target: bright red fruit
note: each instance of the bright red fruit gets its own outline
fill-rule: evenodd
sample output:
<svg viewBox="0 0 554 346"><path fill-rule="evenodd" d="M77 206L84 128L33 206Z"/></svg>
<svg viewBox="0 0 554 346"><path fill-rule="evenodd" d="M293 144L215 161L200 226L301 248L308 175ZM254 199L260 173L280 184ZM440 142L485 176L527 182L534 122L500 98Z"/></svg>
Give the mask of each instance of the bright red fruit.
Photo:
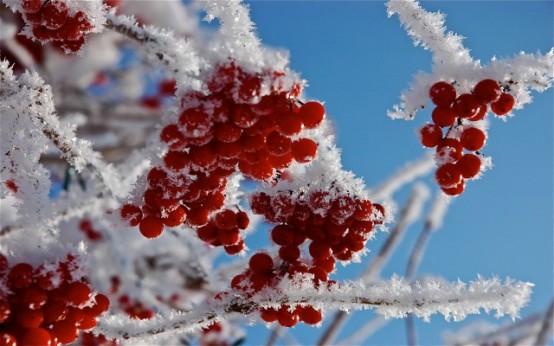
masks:
<svg viewBox="0 0 554 346"><path fill-rule="evenodd" d="M447 195L454 196L459 195L464 191L465 185L465 180L462 179L456 186L447 188L448 187L443 187L441 186L442 191Z"/></svg>
<svg viewBox="0 0 554 346"><path fill-rule="evenodd" d="M445 127L453 125L456 119L456 115L452 110L450 107L443 107L437 106L432 112L432 119L435 124L440 127Z"/></svg>
<svg viewBox="0 0 554 346"><path fill-rule="evenodd" d="M274 264L272 257L265 253L255 253L249 261L249 267L254 273L263 274L269 273L272 269Z"/></svg>
<svg viewBox="0 0 554 346"><path fill-rule="evenodd" d="M462 133L460 138L460 142L461 142L464 148L470 151L476 151L482 148L486 140L486 136L484 132L477 128L471 127L465 129Z"/></svg>
<svg viewBox="0 0 554 346"><path fill-rule="evenodd" d="M313 101L305 103L300 107L298 115L305 127L310 128L314 128L318 126L324 118L325 112L325 108L321 103Z"/></svg>
<svg viewBox="0 0 554 346"><path fill-rule="evenodd" d="M300 163L305 163L309 162L314 159L317 153L317 143L312 140L308 138L302 138L293 142L291 149L292 155L295 160Z"/></svg>
<svg viewBox="0 0 554 346"><path fill-rule="evenodd" d="M42 0L23 0L21 3L22 10L27 14L31 13L31 14L35 13L39 11L42 5Z"/></svg>
<svg viewBox="0 0 554 346"><path fill-rule="evenodd" d="M7 333L1 332L0 333L0 346L17 346L17 342L16 338L12 335Z"/></svg>
<svg viewBox="0 0 554 346"><path fill-rule="evenodd" d="M138 225L142 219L142 213L141 209L137 206L130 204L126 204L121 208L120 213L121 217L126 220L129 224L129 225L134 227Z"/></svg>
<svg viewBox="0 0 554 346"><path fill-rule="evenodd" d="M8 275L8 285L15 288L23 288L28 286L31 284L33 276L33 268L30 264L26 263L19 263L12 267Z"/></svg>
<svg viewBox="0 0 554 346"><path fill-rule="evenodd" d="M499 116L505 115L511 111L515 103L515 100L513 96L509 94L505 93L501 94L499 99L495 102L491 103L490 107L491 107L492 112Z"/></svg>
<svg viewBox="0 0 554 346"><path fill-rule="evenodd" d="M327 242L323 241L314 241L310 244L309 248L309 252L312 257L316 260L323 259L327 258L331 256L331 249Z"/></svg>
<svg viewBox="0 0 554 346"><path fill-rule="evenodd" d="M317 310L314 308L310 306L306 306L299 309L299 314L300 320L301 320L307 324L312 325L314 325L320 323L322 319L322 315L321 311Z"/></svg>
<svg viewBox="0 0 554 346"><path fill-rule="evenodd" d="M278 311L272 308L264 308L260 310L260 317L266 322L270 323L276 321L278 317Z"/></svg>
<svg viewBox="0 0 554 346"><path fill-rule="evenodd" d="M169 213L167 217L163 219L162 220L165 226L170 227L176 227L181 225L186 219L186 211L184 207L180 206L179 205L176 209Z"/></svg>
<svg viewBox="0 0 554 346"><path fill-rule="evenodd" d="M462 94L456 99L452 105L452 110L457 117L464 118L469 118L473 117L477 115L480 109L480 103L473 94Z"/></svg>
<svg viewBox="0 0 554 346"><path fill-rule="evenodd" d="M438 168L435 174L436 180L441 187L449 188L455 186L460 182L462 178L461 173L458 167L454 164L450 163L446 163Z"/></svg>
<svg viewBox="0 0 554 346"><path fill-rule="evenodd" d="M442 138L442 130L439 125L435 124L425 124L418 132L420 140L423 146L428 147L435 147Z"/></svg>
<svg viewBox="0 0 554 346"><path fill-rule="evenodd" d="M450 84L444 81L440 81L432 85L429 91L429 95L433 103L438 106L443 107L449 107L452 102L456 99L456 89Z"/></svg>
<svg viewBox="0 0 554 346"><path fill-rule="evenodd" d="M16 318L19 324L24 327L29 329L34 328L38 328L43 321L44 320L44 316L41 310L20 309L16 311Z"/></svg>
<svg viewBox="0 0 554 346"><path fill-rule="evenodd" d="M488 103L495 102L500 97L501 93L501 89L499 85L495 80L490 79L482 80L476 84L473 91L473 95L481 102L488 104Z"/></svg>
<svg viewBox="0 0 554 346"><path fill-rule="evenodd" d="M297 324L300 318L295 308L293 312L289 312L289 308L287 305L283 305L279 310L277 314L278 321L282 326L287 327L292 327Z"/></svg>
<svg viewBox="0 0 554 346"><path fill-rule="evenodd" d="M62 320L57 322L53 324L52 331L52 335L57 338L59 342L66 344L71 343L77 339L78 334L78 330L74 323L70 321L66 320Z"/></svg>
<svg viewBox="0 0 554 346"><path fill-rule="evenodd" d="M68 285L66 290L65 297L66 301L75 306L79 306L89 301L91 297L92 292L90 287L86 283L80 282L73 282Z"/></svg>
<svg viewBox="0 0 554 346"><path fill-rule="evenodd" d="M473 154L466 154L460 158L456 163L457 167L458 167L463 178L468 179L475 177L480 171L481 167L481 161L479 157Z"/></svg>
<svg viewBox="0 0 554 346"><path fill-rule="evenodd" d="M35 328L27 331L26 332L21 339L20 344L23 345L36 345L47 346L54 345L51 335L48 331L42 328Z"/></svg>
<svg viewBox="0 0 554 346"><path fill-rule="evenodd" d="M163 231L164 227L162 220L156 217L152 216L148 216L140 222L139 229L142 235L148 238L155 238L161 235Z"/></svg>

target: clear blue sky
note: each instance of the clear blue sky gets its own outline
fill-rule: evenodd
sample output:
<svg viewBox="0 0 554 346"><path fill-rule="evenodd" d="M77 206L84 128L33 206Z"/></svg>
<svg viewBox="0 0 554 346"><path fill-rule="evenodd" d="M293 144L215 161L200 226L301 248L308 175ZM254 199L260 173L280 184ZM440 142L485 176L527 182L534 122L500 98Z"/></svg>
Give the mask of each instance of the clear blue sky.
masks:
<svg viewBox="0 0 554 346"><path fill-rule="evenodd" d="M415 122L388 119L386 113L399 99L400 92L408 87L414 73L431 69L431 54L420 48L415 48L395 17L387 19L384 1L253 1L250 5L253 19L264 44L289 49L293 68L309 81L308 96L325 101L328 113L336 124L339 145L343 150L343 166L364 178L368 186L376 185L405 163L418 158L424 154L413 131L431 117L424 111ZM530 306L523 310L524 315L545 309L553 294L553 91L534 95L536 100L506 123L493 119L484 153L493 157L495 168L485 174L483 179L469 183L466 192L454 202L446 218L445 227L433 236L418 272L442 276L451 281L459 279L468 281L480 275L487 276L510 277L536 283ZM546 51L553 46L553 1L434 1L422 3L426 9L446 13L448 29L466 37L465 43L474 57L486 62L492 57L510 57L522 50L527 52ZM441 333L446 330L456 330L475 318L459 323L446 323L442 316L435 316L430 323L417 322L420 343L430 345L441 343ZM407 256L421 228L421 224L416 224L410 230L383 274L387 278L393 273L404 274ZM403 320L396 320L375 334L368 344L397 345L406 343ZM296 327L292 334L303 344L313 344L323 330L303 327ZM248 329L247 344L264 344L270 331L258 325ZM344 330L339 339L351 333L359 323L367 321L375 316L370 310L355 314L356 323ZM343 269L341 277L356 278L364 265L353 265ZM368 246L375 254L386 236L381 234ZM403 189L395 197L400 204L406 200L408 191ZM432 177L421 179L435 190ZM485 315L479 315L493 322L507 322Z"/></svg>

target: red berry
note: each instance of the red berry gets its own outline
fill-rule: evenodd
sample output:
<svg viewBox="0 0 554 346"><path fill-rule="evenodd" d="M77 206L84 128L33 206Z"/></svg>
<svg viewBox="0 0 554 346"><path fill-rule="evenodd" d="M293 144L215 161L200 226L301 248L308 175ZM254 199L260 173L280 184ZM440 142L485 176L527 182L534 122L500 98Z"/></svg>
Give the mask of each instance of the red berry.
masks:
<svg viewBox="0 0 554 346"><path fill-rule="evenodd" d="M237 221L237 225L240 229L244 229L243 230L247 228L249 224L249 218L247 213L243 211L239 211L236 215Z"/></svg>
<svg viewBox="0 0 554 346"><path fill-rule="evenodd" d="M323 241L312 241L312 242L309 247L309 251L311 256L316 260L323 259L327 258L331 256L331 249L329 245L325 242Z"/></svg>
<svg viewBox="0 0 554 346"><path fill-rule="evenodd" d="M207 134L211 128L211 122L208 116L203 109L199 108L190 108L183 111L180 116L179 121L181 128L183 132L186 137L196 138L201 137Z"/></svg>
<svg viewBox="0 0 554 346"><path fill-rule="evenodd" d="M68 312L68 308L66 307L65 302L49 300L42 308L44 315L44 319L47 324L49 324L66 318Z"/></svg>
<svg viewBox="0 0 554 346"><path fill-rule="evenodd" d="M4 273L8 268L8 261L6 257L2 254L0 252L0 274Z"/></svg>
<svg viewBox="0 0 554 346"><path fill-rule="evenodd" d="M184 223L186 219L186 211L184 207L180 206L179 205L176 209L169 213L167 217L162 219L163 222L165 226L170 227L177 227Z"/></svg>
<svg viewBox="0 0 554 346"><path fill-rule="evenodd" d="M239 106L234 108L232 112L231 117L233 121L238 127L243 128L248 128L254 125L258 121L258 117L249 107L245 106Z"/></svg>
<svg viewBox="0 0 554 346"><path fill-rule="evenodd" d="M206 145L198 147L192 147L189 152L190 160L195 164L200 167L208 167L215 163L217 159L217 154L214 146L210 145Z"/></svg>
<svg viewBox="0 0 554 346"><path fill-rule="evenodd" d="M78 330L74 323L68 320L63 320L57 322L53 324L51 332L54 337L58 339L58 343L59 342L66 344L71 343L77 339L78 334Z"/></svg>
<svg viewBox="0 0 554 346"><path fill-rule="evenodd" d="M46 302L48 298L45 292L41 288L31 286L27 288L20 292L20 304L26 308L31 309L37 309L43 306Z"/></svg>
<svg viewBox="0 0 554 346"><path fill-rule="evenodd" d="M465 129L462 133L460 138L460 142L461 142L464 148L470 151L476 151L482 148L486 140L486 136L484 132L477 128L471 127Z"/></svg>
<svg viewBox="0 0 554 346"><path fill-rule="evenodd" d="M215 126L214 130L214 134L215 138L221 142L226 143L231 143L236 141L240 138L242 133L242 129L233 123L228 122L226 123L220 123Z"/></svg>
<svg viewBox="0 0 554 346"><path fill-rule="evenodd" d="M239 253L244 249L245 245L244 240L241 239L238 243L224 246L224 248L227 254L232 255L238 254Z"/></svg>
<svg viewBox="0 0 554 346"><path fill-rule="evenodd" d="M91 289L86 283L80 282L71 282L67 287L65 297L66 301L75 306L79 306L89 301L92 293Z"/></svg>
<svg viewBox="0 0 554 346"><path fill-rule="evenodd" d="M209 215L210 212L208 210L201 208L196 208L192 209L192 208L188 211L187 216L187 222L192 226L202 226L208 223Z"/></svg>
<svg viewBox="0 0 554 346"><path fill-rule="evenodd" d="M35 328L27 331L26 332L21 339L20 342L21 345L34 345L49 346L54 344L51 334L46 330L42 328Z"/></svg>
<svg viewBox="0 0 554 346"><path fill-rule="evenodd" d="M265 193L261 192L262 193L256 193L252 194L250 200L250 204L252 211L256 214L262 215L266 213L269 208L271 199L270 196Z"/></svg>
<svg viewBox="0 0 554 346"><path fill-rule="evenodd" d="M437 154L437 161L442 163L446 163L456 161L462 156L463 152L463 147L460 141L452 138L446 138L441 140L438 145L436 150Z"/></svg>
<svg viewBox="0 0 554 346"><path fill-rule="evenodd" d="M236 215L232 210L226 209L217 213L214 219L216 226L220 228L221 229L229 230L235 228L237 225L237 219Z"/></svg>
<svg viewBox="0 0 554 346"><path fill-rule="evenodd" d="M279 257L285 261L289 262L293 262L297 260L300 256L300 250L298 246L293 244L291 245L282 246L279 250Z"/></svg>
<svg viewBox="0 0 554 346"><path fill-rule="evenodd" d="M14 288L23 288L28 286L32 283L33 275L33 268L30 264L26 263L19 263L12 267L8 275L8 285Z"/></svg>
<svg viewBox="0 0 554 346"><path fill-rule="evenodd" d="M268 155L268 159L269 163L276 169L284 169L288 167L289 167L293 160L293 158L292 153L289 152L281 156Z"/></svg>
<svg viewBox="0 0 554 346"><path fill-rule="evenodd" d="M218 232L218 238L222 245L230 245L237 244L240 240L240 233L237 227L229 230L227 230L220 229Z"/></svg>
<svg viewBox="0 0 554 346"><path fill-rule="evenodd" d="M289 308L287 305L283 305L279 310L277 314L277 316L279 324L285 327L292 327L298 323L299 319L300 319L298 314L294 308L293 312L289 312Z"/></svg>
<svg viewBox="0 0 554 346"><path fill-rule="evenodd" d="M169 168L175 171L179 171L183 169L189 165L191 160L188 153L181 151L170 151L165 154L164 159L164 163L165 167Z"/></svg>
<svg viewBox="0 0 554 346"><path fill-rule="evenodd" d="M141 222L142 218L142 213L141 209L137 206L130 204L126 204L121 208L120 213L121 217L126 220L129 224L131 226L136 226Z"/></svg>
<svg viewBox="0 0 554 346"><path fill-rule="evenodd" d="M139 229L142 235L148 238L156 238L161 235L164 229L163 221L159 218L153 216L149 216L140 221Z"/></svg>
<svg viewBox="0 0 554 346"><path fill-rule="evenodd" d="M354 201L351 197L347 196L340 196L334 200L330 210L329 211L329 215L336 221L342 224L342 222L350 217L354 212L356 208Z"/></svg>
<svg viewBox="0 0 554 346"><path fill-rule="evenodd" d="M159 86L160 92L161 94L170 96L175 94L176 90L176 82L173 78L168 80L164 80L160 82Z"/></svg>
<svg viewBox="0 0 554 346"><path fill-rule="evenodd" d="M445 127L453 125L456 119L456 115L450 107L441 107L437 106L433 111L432 114L432 119L435 124L440 127Z"/></svg>
<svg viewBox="0 0 554 346"><path fill-rule="evenodd" d="M475 177L480 171L481 167L481 161L479 157L473 154L466 154L460 158L456 163L456 164L460 171L463 178L468 179Z"/></svg>
<svg viewBox="0 0 554 346"><path fill-rule="evenodd" d="M64 2L57 0L53 0L48 2L43 6L41 10L42 18L42 24L49 29L54 30L58 29L63 26L66 22L68 18L69 10L67 6Z"/></svg>
<svg viewBox="0 0 554 346"><path fill-rule="evenodd" d="M276 321L278 317L278 311L272 308L262 308L260 311L260 316L265 322L270 323Z"/></svg>
<svg viewBox="0 0 554 346"><path fill-rule="evenodd" d="M308 138L301 138L292 142L291 150L292 155L295 160L300 163L305 163L309 162L314 159L317 153L317 143L312 140Z"/></svg>
<svg viewBox="0 0 554 346"><path fill-rule="evenodd" d="M7 320L11 313L11 310L9 302L6 300L2 299L1 301L0 299L0 323L2 323Z"/></svg>
<svg viewBox="0 0 554 346"><path fill-rule="evenodd" d="M274 263L272 257L265 253L255 253L249 261L249 267L252 272L260 274L264 274L268 273L272 270Z"/></svg>
<svg viewBox="0 0 554 346"><path fill-rule="evenodd" d="M317 310L314 308L310 306L306 306L299 309L299 314L300 320L301 320L307 324L311 325L315 325L321 322L322 318L322 314L321 311Z"/></svg>
<svg viewBox="0 0 554 346"><path fill-rule="evenodd" d="M297 117L290 115L285 115L279 120L278 129L280 133L286 136L292 136L297 134L301 132L302 126L302 120Z"/></svg>
<svg viewBox="0 0 554 346"><path fill-rule="evenodd" d="M291 143L292 143L291 139L282 135L278 131L274 131L268 135L266 139L267 147L269 153L275 156L281 156L287 154L291 149Z"/></svg>
<svg viewBox="0 0 554 346"><path fill-rule="evenodd" d="M452 187L442 187L441 185L441 190L446 194L452 196L460 195L464 190L465 186L465 180L462 179L456 186Z"/></svg>
<svg viewBox="0 0 554 346"><path fill-rule="evenodd" d="M501 93L501 89L499 85L495 80L489 79L485 79L477 83L473 91L473 95L481 102L488 104L488 103L495 102L500 97Z"/></svg>
<svg viewBox="0 0 554 346"><path fill-rule="evenodd" d="M81 330L88 330L92 329L96 326L97 322L96 318L93 316L85 314L83 317L84 318L75 325Z"/></svg>
<svg viewBox="0 0 554 346"><path fill-rule="evenodd" d="M217 238L218 236L218 230L216 226L212 223L209 223L197 229L197 234L199 238L205 242L211 242Z"/></svg>
<svg viewBox="0 0 554 346"><path fill-rule="evenodd" d="M434 124L425 124L418 132L420 140L423 146L428 147L435 147L442 138L442 130L438 125Z"/></svg>
<svg viewBox="0 0 554 346"><path fill-rule="evenodd" d="M461 173L458 167L454 164L450 163L446 163L438 168L435 174L436 180L441 187L449 188L455 186L461 182L462 178Z"/></svg>
<svg viewBox="0 0 554 346"><path fill-rule="evenodd" d="M429 91L429 95L433 103L438 106L445 107L449 107L451 103L455 101L456 95L456 91L454 87L450 84L446 82L442 81L436 83L432 85Z"/></svg>
<svg viewBox="0 0 554 346"><path fill-rule="evenodd" d="M179 128L176 124L171 124L164 127L160 134L160 140L168 144L169 144L170 148L174 149L178 149L186 144L186 140L183 134Z"/></svg>
<svg viewBox="0 0 554 346"><path fill-rule="evenodd" d="M327 191L318 191L313 192L309 197L309 205L313 212L320 215L325 215L331 207L331 197Z"/></svg>
<svg viewBox="0 0 554 346"><path fill-rule="evenodd" d="M273 166L267 158L265 158L255 163L253 163L250 169L250 176L255 179L261 181L269 179L273 176L274 172ZM242 172L246 174L248 173L246 172Z"/></svg>
<svg viewBox="0 0 554 346"><path fill-rule="evenodd" d="M477 121L481 120L486 116L487 112L488 109L486 104L482 103L480 103L478 112L477 113L477 114L472 117L471 117L467 120L473 121Z"/></svg>
<svg viewBox="0 0 554 346"><path fill-rule="evenodd" d="M473 117L477 115L480 109L480 102L476 99L474 95L470 94L462 94L456 99L452 105L452 110L457 117L464 118L469 118Z"/></svg>
<svg viewBox="0 0 554 346"><path fill-rule="evenodd" d="M16 311L16 318L20 325L28 329L35 328L39 327L44 320L44 316L41 310L20 309Z"/></svg>
<svg viewBox="0 0 554 346"><path fill-rule="evenodd" d="M495 102L491 103L490 107L491 107L492 112L499 116L505 115L511 111L515 103L515 100L513 96L509 94L505 93L501 94L499 99Z"/></svg>
<svg viewBox="0 0 554 346"><path fill-rule="evenodd" d="M366 221L370 220L373 212L373 205L371 201L367 200L356 200L355 205L355 210L353 216L354 219L360 221Z"/></svg>
<svg viewBox="0 0 554 346"><path fill-rule="evenodd" d="M300 107L299 111L298 116L306 128L314 128L318 126L324 118L325 114L325 108L321 103L313 101L305 103Z"/></svg>
<svg viewBox="0 0 554 346"><path fill-rule="evenodd" d="M271 237L274 243L278 245L283 246L291 244L293 241L293 234L294 230L289 226L284 224L279 224L281 225L277 225L272 229L271 233Z"/></svg>

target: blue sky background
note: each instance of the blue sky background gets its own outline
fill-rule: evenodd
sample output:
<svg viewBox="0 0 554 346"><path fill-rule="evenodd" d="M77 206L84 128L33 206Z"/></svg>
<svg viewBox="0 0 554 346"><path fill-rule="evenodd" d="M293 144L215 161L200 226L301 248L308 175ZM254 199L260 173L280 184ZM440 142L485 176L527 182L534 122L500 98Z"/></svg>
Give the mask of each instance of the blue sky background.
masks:
<svg viewBox="0 0 554 346"><path fill-rule="evenodd" d="M431 70L431 54L421 48L415 48L395 17L388 19L383 1L254 1L250 3L252 17L264 44L289 49L291 56L291 66L310 82L306 95L326 102L328 116L335 122L339 145L343 150L343 165L365 179L368 186L375 186L404 164L422 156L425 151L418 143L414 130L430 119L429 111L421 112L415 121L390 120L385 112L398 102L401 91L407 88L415 72ZM464 193L451 206L442 229L433 235L418 273L441 276L451 281L457 280L470 281L478 275L508 277L536 283L531 303L523 311L523 316L545 309L553 295L553 93L551 89L543 94L534 94L535 102L518 112L507 123L492 118L485 154L492 156L495 167L480 179L469 183ZM546 52L554 45L553 32L554 1L433 1L421 3L425 9L447 13L447 29L468 38L464 41L474 57L486 63L492 57L510 57L522 50L528 52ZM417 322L419 342L426 345L441 344L441 333L447 330L457 330L468 322L483 318L495 323L506 323L509 319L498 320L488 315L481 315L458 323L447 323L442 316L435 316L431 323ZM423 225L419 223L411 228L383 273L383 277L388 278L394 273L404 274L407 257ZM397 345L406 343L404 321L396 320L376 333L366 344ZM314 344L323 330L300 326L291 331L301 344ZM361 324L375 317L373 311L363 311L355 314L338 338L342 339L353 332ZM248 328L246 344L264 344L270 331L259 324ZM337 277L355 279L364 268L363 264L342 268ZM385 234L379 234L376 240L368 244L374 256L385 238ZM408 188L396 193L395 198L400 205L407 200ZM436 190L430 176L420 180Z"/></svg>

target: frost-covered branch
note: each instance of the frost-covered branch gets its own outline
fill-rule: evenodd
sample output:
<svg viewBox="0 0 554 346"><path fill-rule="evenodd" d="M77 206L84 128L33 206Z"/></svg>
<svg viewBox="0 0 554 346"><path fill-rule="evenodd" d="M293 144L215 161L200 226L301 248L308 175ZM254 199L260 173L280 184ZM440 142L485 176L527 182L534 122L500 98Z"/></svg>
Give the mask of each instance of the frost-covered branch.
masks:
<svg viewBox="0 0 554 346"><path fill-rule="evenodd" d="M464 92L469 92L478 81L488 78L498 81L516 100L515 109L521 109L526 104L531 102L530 90L541 92L551 87L554 81L554 48L545 54L529 54L522 52L510 59L498 60L494 57L489 65L482 65L480 61L472 59L467 48L462 45L462 37L447 31L444 25L444 15L440 13L430 13L421 8L419 2L412 0L392 0L387 3L389 17L396 13L415 45L419 45L433 52L433 73L429 74L421 72L416 75L409 91L405 92L401 95L401 103L387 113L392 119L401 119L412 120L417 112L425 107L428 97L428 90L433 83L442 80L455 83L458 89Z"/></svg>
<svg viewBox="0 0 554 346"><path fill-rule="evenodd" d="M394 277L390 280L369 286L360 281L337 286L314 288L312 282L281 282L277 290L265 290L251 297L231 292L221 300L216 300L211 304L197 308L192 312L184 314L176 314L165 319L157 318L153 320L138 323L116 317L108 318L102 321L98 331L109 337L114 337L136 341L178 331L184 334L237 314L246 316L254 312L260 307L274 307L287 304L293 307L297 305L309 305L319 308L323 307L347 310L373 309L386 318L403 318L410 312L428 321L433 314L440 313L448 320L452 319L456 321L462 320L469 314L478 314L482 310L488 313L496 310L496 316L502 316L506 314L517 317L520 309L527 303L533 284L508 280L503 284L497 279L486 280L481 278L467 284L461 282L449 283L439 280L429 280L412 284L398 277Z"/></svg>

